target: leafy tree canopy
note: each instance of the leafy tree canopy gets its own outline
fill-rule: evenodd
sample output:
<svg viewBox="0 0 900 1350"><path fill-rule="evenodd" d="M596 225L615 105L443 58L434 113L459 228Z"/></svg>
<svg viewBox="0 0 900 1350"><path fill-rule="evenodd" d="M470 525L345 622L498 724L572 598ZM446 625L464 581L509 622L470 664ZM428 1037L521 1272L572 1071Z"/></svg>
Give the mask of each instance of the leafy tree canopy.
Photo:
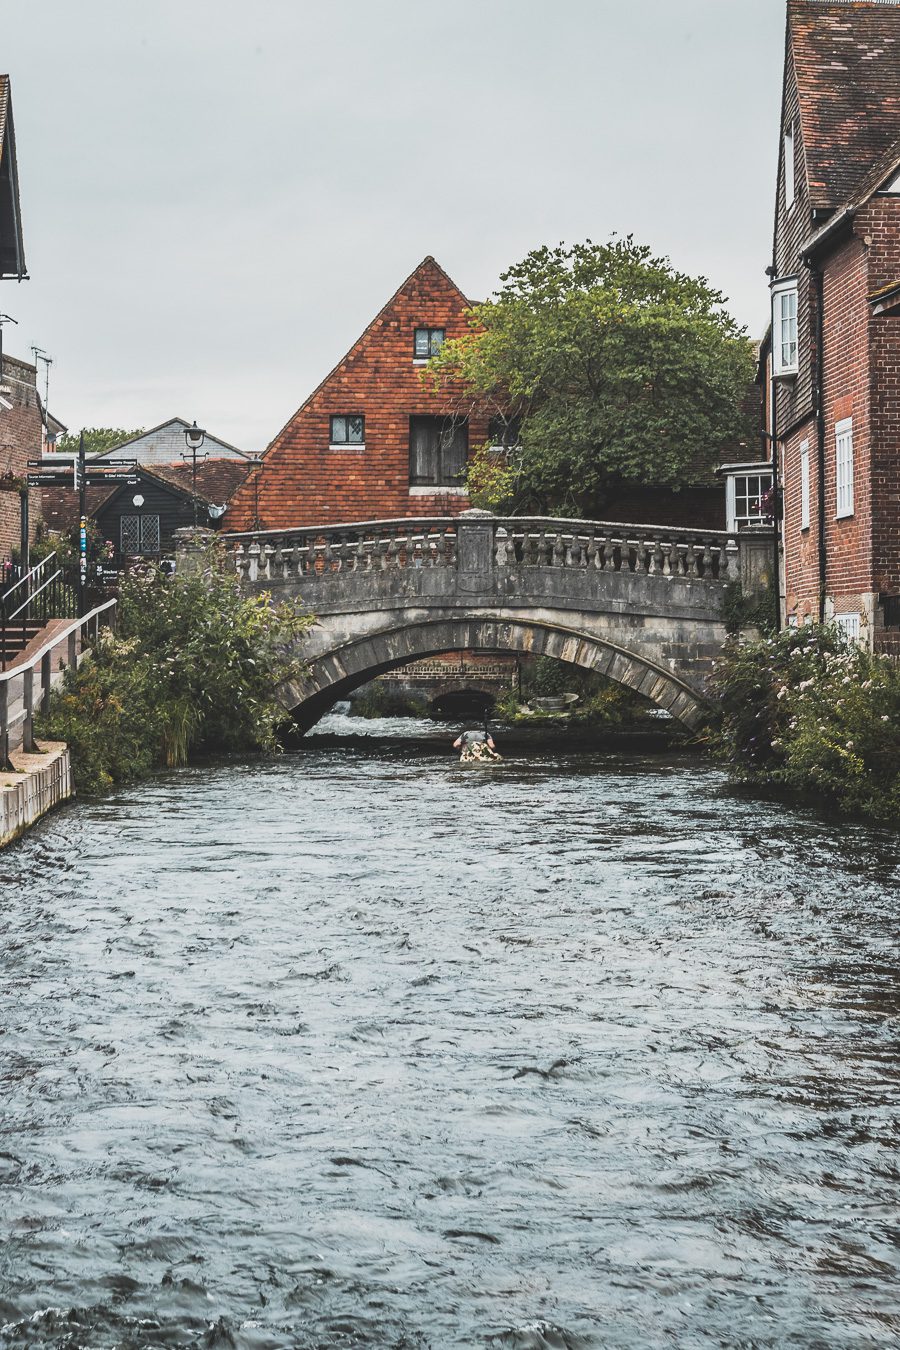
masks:
<svg viewBox="0 0 900 1350"><path fill-rule="evenodd" d="M686 276L629 237L602 244L587 243L534 250L501 277L502 287L492 299L472 308L469 335L446 342L427 370L432 387L463 388L459 412L499 412L521 423L512 459L517 471L518 497L549 509L587 513L598 508L614 484L624 482L679 487L696 478L698 463L713 468L726 444L753 434L743 405L754 375L751 342L724 309L724 297L703 279Z"/></svg>
<svg viewBox="0 0 900 1350"><path fill-rule="evenodd" d="M143 428L129 430L121 428L101 427L84 427L83 431L86 455L89 456L110 450L125 441L142 434ZM61 452L78 453L81 431L64 434L58 439L57 450Z"/></svg>

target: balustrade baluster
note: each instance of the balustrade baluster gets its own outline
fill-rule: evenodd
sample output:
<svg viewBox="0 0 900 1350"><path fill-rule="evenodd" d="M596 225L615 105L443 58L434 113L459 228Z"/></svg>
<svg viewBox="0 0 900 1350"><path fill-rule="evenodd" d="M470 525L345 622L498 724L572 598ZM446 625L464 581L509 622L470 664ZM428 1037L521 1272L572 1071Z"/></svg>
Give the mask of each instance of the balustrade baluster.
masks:
<svg viewBox="0 0 900 1350"><path fill-rule="evenodd" d="M246 574L248 563L244 548L242 544L238 544L235 549L232 555L234 569L238 577L239 581L243 582L246 578Z"/></svg>
<svg viewBox="0 0 900 1350"><path fill-rule="evenodd" d="M599 559L600 553L597 537L593 533L588 536L587 544L584 553L584 561L583 565L590 570L596 570L600 565Z"/></svg>
<svg viewBox="0 0 900 1350"><path fill-rule="evenodd" d="M495 533L495 563L498 568L504 568L509 565L510 539L507 531L503 526L498 526Z"/></svg>
<svg viewBox="0 0 900 1350"><path fill-rule="evenodd" d="M738 558L738 549L736 541L730 538L726 542L724 547L720 555L720 580L728 580L735 574L736 568L731 564L737 564Z"/></svg>
<svg viewBox="0 0 900 1350"><path fill-rule="evenodd" d="M258 580L259 574L259 563L260 547L258 541L253 540L249 546L248 551L248 560L249 580L254 583Z"/></svg>
<svg viewBox="0 0 900 1350"><path fill-rule="evenodd" d="M561 534L557 533L554 537L548 558L548 564L557 567L563 567L565 564L565 546Z"/></svg>
<svg viewBox="0 0 900 1350"><path fill-rule="evenodd" d="M709 543L707 540L704 544L702 554L703 576L711 578L712 574L712 555Z"/></svg>
<svg viewBox="0 0 900 1350"><path fill-rule="evenodd" d="M389 536L385 564L388 569L392 569L397 568L401 565L399 561L399 555L401 550L400 541L396 532Z"/></svg>

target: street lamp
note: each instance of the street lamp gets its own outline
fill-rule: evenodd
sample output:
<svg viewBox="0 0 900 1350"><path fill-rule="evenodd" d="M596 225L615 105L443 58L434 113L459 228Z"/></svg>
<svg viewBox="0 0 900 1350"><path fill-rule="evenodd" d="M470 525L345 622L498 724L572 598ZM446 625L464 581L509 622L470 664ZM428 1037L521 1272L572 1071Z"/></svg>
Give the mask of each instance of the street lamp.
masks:
<svg viewBox="0 0 900 1350"><path fill-rule="evenodd" d="M195 419L191 426L184 429L184 436L192 468L193 522L195 529L197 525L197 503L196 480L198 452L204 444L206 433L205 429L199 428Z"/></svg>

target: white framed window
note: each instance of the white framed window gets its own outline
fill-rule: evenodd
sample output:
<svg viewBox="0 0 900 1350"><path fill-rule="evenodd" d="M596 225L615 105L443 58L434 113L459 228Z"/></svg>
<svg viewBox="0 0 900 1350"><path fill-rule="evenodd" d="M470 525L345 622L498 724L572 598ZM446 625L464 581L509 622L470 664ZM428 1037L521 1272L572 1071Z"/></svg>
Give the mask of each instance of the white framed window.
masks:
<svg viewBox="0 0 900 1350"><path fill-rule="evenodd" d="M834 619L835 624L849 641L858 641L860 633L860 616L858 612L847 612L835 614Z"/></svg>
<svg viewBox="0 0 900 1350"><path fill-rule="evenodd" d="M775 283L772 289L772 319L773 327L772 340L773 372L775 376L796 375L799 369L798 338L798 286L796 277Z"/></svg>
<svg viewBox="0 0 900 1350"><path fill-rule="evenodd" d="M751 523L757 524L766 522L760 511L760 502L772 485L772 477L771 470L751 473L730 474L726 480L726 527L728 531L736 531L743 525Z"/></svg>
<svg viewBox="0 0 900 1350"><path fill-rule="evenodd" d="M835 429L836 499L836 518L844 518L854 515L854 469L853 446L853 428L852 417L836 422Z"/></svg>
<svg viewBox="0 0 900 1350"><path fill-rule="evenodd" d="M808 530L810 526L810 461L809 440L804 440L800 446L800 530Z"/></svg>
<svg viewBox="0 0 900 1350"><path fill-rule="evenodd" d="M792 208L795 198L795 161L794 138L794 125L791 121L784 135L784 172L785 204L787 211Z"/></svg>

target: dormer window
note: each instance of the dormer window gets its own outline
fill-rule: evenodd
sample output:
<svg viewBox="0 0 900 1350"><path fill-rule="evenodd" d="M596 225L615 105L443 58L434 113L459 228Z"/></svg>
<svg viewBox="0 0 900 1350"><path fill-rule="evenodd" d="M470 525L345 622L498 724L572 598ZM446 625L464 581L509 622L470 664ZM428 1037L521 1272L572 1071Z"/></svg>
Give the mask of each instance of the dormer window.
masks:
<svg viewBox="0 0 900 1350"><path fill-rule="evenodd" d="M798 336L798 285L795 277L774 283L772 290L772 339L773 375L777 377L796 375L799 369Z"/></svg>
<svg viewBox="0 0 900 1350"><path fill-rule="evenodd" d="M795 164L794 129L792 121L785 132L784 139L784 174L785 204L786 210L790 210L795 200Z"/></svg>
<svg viewBox="0 0 900 1350"><path fill-rule="evenodd" d="M414 339L414 360L419 361L425 361L438 354L445 340L445 328L416 328Z"/></svg>

